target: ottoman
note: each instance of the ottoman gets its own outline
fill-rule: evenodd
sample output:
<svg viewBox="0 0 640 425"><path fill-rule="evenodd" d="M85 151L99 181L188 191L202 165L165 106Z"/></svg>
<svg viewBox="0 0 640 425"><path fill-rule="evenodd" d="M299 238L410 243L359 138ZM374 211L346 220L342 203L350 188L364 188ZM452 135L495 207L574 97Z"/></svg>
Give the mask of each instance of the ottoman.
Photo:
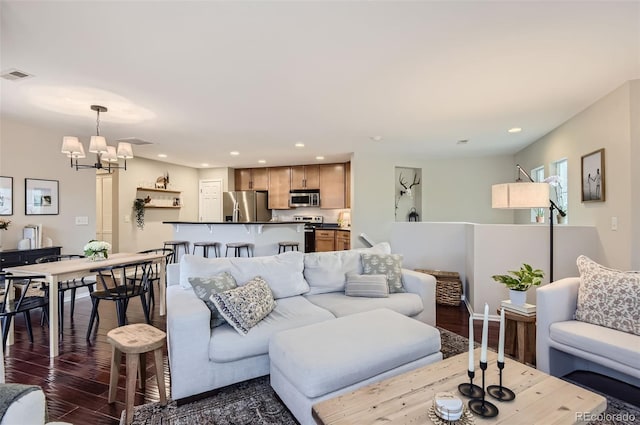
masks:
<svg viewBox="0 0 640 425"><path fill-rule="evenodd" d="M271 386L300 423L304 425L315 425L312 415L312 406L319 402L419 367L442 360L440 349L440 335L438 330L424 323L387 309L378 309L276 333L270 340L269 347Z"/></svg>

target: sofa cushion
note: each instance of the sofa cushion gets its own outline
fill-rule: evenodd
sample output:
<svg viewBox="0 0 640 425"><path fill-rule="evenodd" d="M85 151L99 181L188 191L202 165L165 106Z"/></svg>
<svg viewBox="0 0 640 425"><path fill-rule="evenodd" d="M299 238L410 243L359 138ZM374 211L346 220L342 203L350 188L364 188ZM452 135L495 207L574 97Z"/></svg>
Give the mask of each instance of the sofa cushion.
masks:
<svg viewBox="0 0 640 425"><path fill-rule="evenodd" d="M368 311L380 308L386 308L402 314L406 316L415 316L423 311L423 306L422 301L419 295L411 293L401 293L391 294L386 298L375 298L353 297L346 296L344 293L335 292L323 294L309 295L304 296L312 303L329 311L337 317L347 316L356 313Z"/></svg>
<svg viewBox="0 0 640 425"><path fill-rule="evenodd" d="M397 254L386 254L362 253L363 273L365 274L374 275L381 274L386 275L389 288L389 293L399 293L406 292L403 287L402 282L402 256Z"/></svg>
<svg viewBox="0 0 640 425"><path fill-rule="evenodd" d="M575 318L578 320L615 329L640 335L640 272L625 272L607 268L593 261L585 256L581 256L576 260L580 274L580 283Z"/></svg>
<svg viewBox="0 0 640 425"><path fill-rule="evenodd" d="M569 346L586 353L591 353L620 363L635 369L640 370L640 336L601 326L574 320L569 321L555 322L550 327L550 339L555 342Z"/></svg>
<svg viewBox="0 0 640 425"><path fill-rule="evenodd" d="M304 276L310 287L309 294L317 294L333 292L343 292L345 287L346 279L346 274L362 274L363 270L361 259L361 253L369 253L390 254L390 246L387 242L377 244L370 248L364 248L342 251L321 252L304 254Z"/></svg>
<svg viewBox="0 0 640 425"><path fill-rule="evenodd" d="M352 297L356 297L385 298L389 296L389 289L386 276L381 274L377 275L372 274L368 275L347 274L345 289L345 295Z"/></svg>
<svg viewBox="0 0 640 425"><path fill-rule="evenodd" d="M224 292L211 295L211 300L225 320L241 334L246 335L248 331L270 313L274 309L275 305L272 292L264 279L257 276L243 286L225 291Z"/></svg>
<svg viewBox="0 0 640 425"><path fill-rule="evenodd" d="M211 311L210 328L217 327L227 322L212 302L211 296L217 293L223 292L230 289L236 288L237 284L234 278L228 272L224 272L217 275L209 277L189 277L188 280L191 285L192 286L197 297L203 301Z"/></svg>
<svg viewBox="0 0 640 425"><path fill-rule="evenodd" d="M280 331L323 321L336 319L330 312L311 303L302 296L291 297L279 299L275 308L271 313L250 330L245 336L241 336L228 324L215 328L212 332L209 347L209 358L216 362L229 362L266 354L268 350L269 339L274 334Z"/></svg>
<svg viewBox="0 0 640 425"><path fill-rule="evenodd" d="M182 256L180 263L180 283L183 288L190 289L188 277L212 276L226 271L232 275L240 285L256 276L260 276L267 281L276 299L298 295L305 293L310 289L303 275L304 253L289 250L288 252L273 256L254 257L208 258L186 254Z"/></svg>

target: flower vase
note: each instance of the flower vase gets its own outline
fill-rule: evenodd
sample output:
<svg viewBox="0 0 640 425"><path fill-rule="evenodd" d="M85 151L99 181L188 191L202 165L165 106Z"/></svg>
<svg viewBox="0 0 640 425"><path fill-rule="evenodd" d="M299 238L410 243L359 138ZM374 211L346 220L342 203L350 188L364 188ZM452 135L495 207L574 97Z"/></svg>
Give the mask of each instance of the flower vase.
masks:
<svg viewBox="0 0 640 425"><path fill-rule="evenodd" d="M107 259L106 252L102 251L98 251L100 252L95 252L88 257L90 261L96 262L99 261L103 261Z"/></svg>
<svg viewBox="0 0 640 425"><path fill-rule="evenodd" d="M509 292L511 304L521 306L526 303L527 293L526 291L519 291L510 289Z"/></svg>

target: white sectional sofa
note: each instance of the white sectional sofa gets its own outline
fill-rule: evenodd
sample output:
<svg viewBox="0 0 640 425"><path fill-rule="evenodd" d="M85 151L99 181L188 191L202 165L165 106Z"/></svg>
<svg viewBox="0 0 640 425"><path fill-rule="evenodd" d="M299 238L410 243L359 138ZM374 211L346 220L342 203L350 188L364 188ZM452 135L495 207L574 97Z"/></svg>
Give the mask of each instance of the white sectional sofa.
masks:
<svg viewBox="0 0 640 425"><path fill-rule="evenodd" d="M185 254L179 264L170 264L167 268L167 326L172 399L182 399L238 382L269 374L269 339L277 332L380 308L387 308L435 327L435 280L432 276L402 269L402 278L406 293L391 293L388 298L349 297L344 294L345 278L346 273L362 273L361 252L390 254L390 247L386 242L370 248L344 251L305 254L297 252L289 252L275 256L247 258L215 258L207 259ZM195 295L188 282L188 277L207 277L224 271L231 273L240 285L259 274L269 283L276 301L276 308L245 335L241 335L228 324L210 329L210 309Z"/></svg>

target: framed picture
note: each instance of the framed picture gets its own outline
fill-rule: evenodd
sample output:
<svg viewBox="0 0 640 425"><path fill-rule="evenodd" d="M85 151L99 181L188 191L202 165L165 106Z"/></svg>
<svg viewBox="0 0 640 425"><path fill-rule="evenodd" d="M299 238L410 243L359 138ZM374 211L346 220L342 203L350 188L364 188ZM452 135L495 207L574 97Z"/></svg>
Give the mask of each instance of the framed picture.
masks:
<svg viewBox="0 0 640 425"><path fill-rule="evenodd" d="M0 176L0 215L13 215L13 178L11 177Z"/></svg>
<svg viewBox="0 0 640 425"><path fill-rule="evenodd" d="M603 148L585 155L581 159L581 170L582 192L582 202L601 202L605 201L605 153Z"/></svg>
<svg viewBox="0 0 640 425"><path fill-rule="evenodd" d="M49 180L33 179L25 178L25 215L57 215L59 212L59 182L56 180Z"/></svg>

